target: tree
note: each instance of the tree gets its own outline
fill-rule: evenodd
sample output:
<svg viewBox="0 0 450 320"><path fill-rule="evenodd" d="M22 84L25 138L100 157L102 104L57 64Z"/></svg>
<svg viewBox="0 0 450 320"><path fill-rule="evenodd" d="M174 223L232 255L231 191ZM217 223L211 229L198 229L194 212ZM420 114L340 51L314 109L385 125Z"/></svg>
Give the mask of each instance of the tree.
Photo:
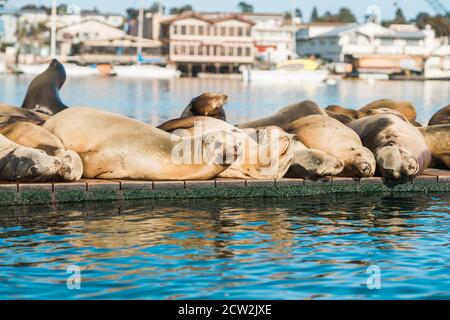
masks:
<svg viewBox="0 0 450 320"><path fill-rule="evenodd" d="M126 9L126 11L128 20L132 20L137 19L139 15L139 11L133 8L130 8Z"/></svg>
<svg viewBox="0 0 450 320"><path fill-rule="evenodd" d="M406 19L401 8L398 8L396 11L395 16L394 23L398 24L402 24L406 23Z"/></svg>
<svg viewBox="0 0 450 320"><path fill-rule="evenodd" d="M302 18L303 16L302 11L298 8L296 8L295 11L295 16L298 18Z"/></svg>
<svg viewBox="0 0 450 320"><path fill-rule="evenodd" d="M319 17L317 7L314 7L311 15L310 22L314 22L318 21Z"/></svg>
<svg viewBox="0 0 450 320"><path fill-rule="evenodd" d="M254 11L254 9L253 5L250 4L245 2L239 2L238 5L242 13L253 13Z"/></svg>
<svg viewBox="0 0 450 320"><path fill-rule="evenodd" d="M66 4L62 4L57 7L57 13L60 15L66 15L67 13L68 6Z"/></svg>
<svg viewBox="0 0 450 320"><path fill-rule="evenodd" d="M165 11L165 8L161 2L159 1L155 1L157 2L154 2L148 11L148 12L153 13L159 13L161 9L162 13L166 12Z"/></svg>
<svg viewBox="0 0 450 320"><path fill-rule="evenodd" d="M345 8L341 8L338 14L337 18L338 22L341 22L352 23L356 22L356 18L350 9L343 7Z"/></svg>
<svg viewBox="0 0 450 320"><path fill-rule="evenodd" d="M184 6L177 8L175 7L170 9L170 14L173 14L178 15L182 14L186 12L193 11L193 7L190 5L184 5Z"/></svg>

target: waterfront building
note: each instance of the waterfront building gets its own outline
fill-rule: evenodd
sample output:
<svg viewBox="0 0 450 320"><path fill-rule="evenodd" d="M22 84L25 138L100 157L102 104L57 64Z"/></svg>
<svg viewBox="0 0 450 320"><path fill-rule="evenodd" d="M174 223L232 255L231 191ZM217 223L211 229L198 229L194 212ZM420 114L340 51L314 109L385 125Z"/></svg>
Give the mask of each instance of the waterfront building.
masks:
<svg viewBox="0 0 450 320"><path fill-rule="evenodd" d="M197 13L190 12L182 15L173 17L161 22L161 38L163 42L167 44L167 48L169 60L176 65L178 69L190 75L194 75L200 72L227 73L235 73L239 72L239 67L243 65L252 65L255 61L255 50L254 41L252 37L252 29L255 23L242 17L241 15L228 15L219 17L212 19Z"/></svg>
<svg viewBox="0 0 450 320"><path fill-rule="evenodd" d="M17 19L15 15L16 12L8 7L6 2L0 2L0 43L5 44L14 44L17 40L16 34L17 28Z"/></svg>

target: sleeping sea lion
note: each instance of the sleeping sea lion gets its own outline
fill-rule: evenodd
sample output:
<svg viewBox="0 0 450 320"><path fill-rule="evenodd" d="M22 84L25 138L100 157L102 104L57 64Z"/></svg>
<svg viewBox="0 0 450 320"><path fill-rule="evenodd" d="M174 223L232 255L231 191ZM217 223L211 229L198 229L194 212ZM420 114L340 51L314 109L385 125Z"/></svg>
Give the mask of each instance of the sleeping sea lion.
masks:
<svg viewBox="0 0 450 320"><path fill-rule="evenodd" d="M429 165L431 161L431 154L423 136L417 128L407 121L405 121L395 115L389 114L382 114L368 117L351 122L347 125L354 130L361 137L363 144L373 152L376 158L378 171L385 180L389 182L401 182L413 177L421 174Z"/></svg>
<svg viewBox="0 0 450 320"><path fill-rule="evenodd" d="M41 182L50 180L56 176L61 168L61 162L58 158L47 155L44 151L31 148L23 147L9 140L0 134L0 180L7 181Z"/></svg>
<svg viewBox="0 0 450 320"><path fill-rule="evenodd" d="M33 123L25 122L16 122L4 126L0 126L0 134L17 144L26 147L42 150L48 154L48 155L56 157L61 160L62 165L59 174L62 179L66 181L76 181L81 179L83 172L82 162L80 156L74 152L66 149L60 140L50 132L42 127Z"/></svg>
<svg viewBox="0 0 450 320"><path fill-rule="evenodd" d="M311 115L327 115L315 102L306 100L300 103L294 104L283 108L275 114L271 116L239 125L236 126L241 129L250 128L255 128L273 126L277 126L284 129L292 122L303 117Z"/></svg>
<svg viewBox="0 0 450 320"><path fill-rule="evenodd" d="M23 108L31 110L49 115L53 115L67 108L68 108L60 99L59 91L62 87L66 79L66 73L63 65L58 60L53 59L47 69L32 81L27 91L22 107Z"/></svg>
<svg viewBox="0 0 450 320"><path fill-rule="evenodd" d="M353 120L361 118L365 116L365 114L357 110L351 109L336 105L330 105L325 108L325 111L333 112L333 114L339 114L347 116L352 118Z"/></svg>
<svg viewBox="0 0 450 320"><path fill-rule="evenodd" d="M429 122L428 125L429 126L437 125L448 124L450 123L450 105L449 105L445 107L436 112L432 117Z"/></svg>
<svg viewBox="0 0 450 320"><path fill-rule="evenodd" d="M28 122L33 123L37 125L42 125L49 117L47 115L29 110L12 106L5 104L0 104L0 127L10 124L18 122Z"/></svg>
<svg viewBox="0 0 450 320"><path fill-rule="evenodd" d="M355 132L337 120L325 115L313 115L294 121L288 126L287 131L290 133L296 134L299 139L306 147L323 151L330 155L344 161L344 168L340 176L361 178L362 177L370 177L374 175L376 164L372 152L363 146L360 138Z"/></svg>
<svg viewBox="0 0 450 320"><path fill-rule="evenodd" d="M220 131L193 137L181 137L168 133L136 120L108 112L86 107L76 107L67 109L50 118L43 127L58 137L66 148L79 154L83 162L84 171L82 175L86 178L113 179L159 180L206 180L214 178L229 167L240 155L241 150L236 138L236 134L230 131Z"/></svg>
<svg viewBox="0 0 450 320"><path fill-rule="evenodd" d="M376 109L385 108L392 109L398 111L404 115L409 121L416 121L417 113L415 108L410 102L406 101L397 101L389 99L381 99L373 102L359 109L360 112L365 113L372 109Z"/></svg>
<svg viewBox="0 0 450 320"><path fill-rule="evenodd" d="M189 118L193 116L207 116L215 118L226 121L226 115L223 106L227 103L228 99L227 95L206 92L201 95L197 97L192 99L189 105L185 108L180 117L181 118Z"/></svg>
<svg viewBox="0 0 450 320"><path fill-rule="evenodd" d="M435 125L422 128L419 129L423 135L430 151L432 155L432 163L429 167L441 168L446 169L450 169L450 122L449 124Z"/></svg>

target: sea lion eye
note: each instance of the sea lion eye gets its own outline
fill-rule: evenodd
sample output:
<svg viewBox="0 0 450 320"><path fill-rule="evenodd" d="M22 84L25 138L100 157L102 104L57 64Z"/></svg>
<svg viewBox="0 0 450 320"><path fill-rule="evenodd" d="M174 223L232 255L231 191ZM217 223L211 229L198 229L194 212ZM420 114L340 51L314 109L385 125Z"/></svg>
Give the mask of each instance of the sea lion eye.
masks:
<svg viewBox="0 0 450 320"><path fill-rule="evenodd" d="M320 160L316 160L316 164L319 165L323 164L322 163L322 161Z"/></svg>
<svg viewBox="0 0 450 320"><path fill-rule="evenodd" d="M34 176L38 174L38 168L36 166L32 166L31 168L30 166L29 173L31 176Z"/></svg>

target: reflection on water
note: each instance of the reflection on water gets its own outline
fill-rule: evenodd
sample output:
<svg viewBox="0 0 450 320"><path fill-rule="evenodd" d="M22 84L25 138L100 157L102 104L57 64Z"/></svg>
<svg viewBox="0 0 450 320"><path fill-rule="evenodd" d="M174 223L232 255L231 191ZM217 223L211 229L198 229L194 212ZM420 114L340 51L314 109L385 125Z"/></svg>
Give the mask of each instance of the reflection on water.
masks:
<svg viewBox="0 0 450 320"><path fill-rule="evenodd" d="M409 100L418 108L418 120L424 123L438 110L450 103L450 81L377 81L373 83L352 80L340 81L335 87L324 84L305 84L287 86L259 85L255 84L247 85L235 80L211 80L191 79L155 80L106 78L72 78L67 81L61 93L64 102L69 105L92 106L119 113L157 125L169 119L180 116L182 110L192 98L206 91L221 92L228 94L231 100L227 108L229 120L233 123L242 122L271 114L286 105L306 99L314 100L323 107L332 103L355 108L381 98L387 98ZM32 78L24 76L1 76L0 81L0 102L21 105L28 84Z"/></svg>
<svg viewBox="0 0 450 320"><path fill-rule="evenodd" d="M450 265L450 195L369 195L362 197L347 195L331 196L308 197L288 200L219 200L74 204L55 207L27 207L4 208L0 215L0 298L138 298L171 299L179 298L256 299L385 298L450 298L450 278L448 272ZM82 290L69 291L66 287L66 267L77 264L82 270ZM381 290L369 290L366 285L367 269L371 264L381 267Z"/></svg>

